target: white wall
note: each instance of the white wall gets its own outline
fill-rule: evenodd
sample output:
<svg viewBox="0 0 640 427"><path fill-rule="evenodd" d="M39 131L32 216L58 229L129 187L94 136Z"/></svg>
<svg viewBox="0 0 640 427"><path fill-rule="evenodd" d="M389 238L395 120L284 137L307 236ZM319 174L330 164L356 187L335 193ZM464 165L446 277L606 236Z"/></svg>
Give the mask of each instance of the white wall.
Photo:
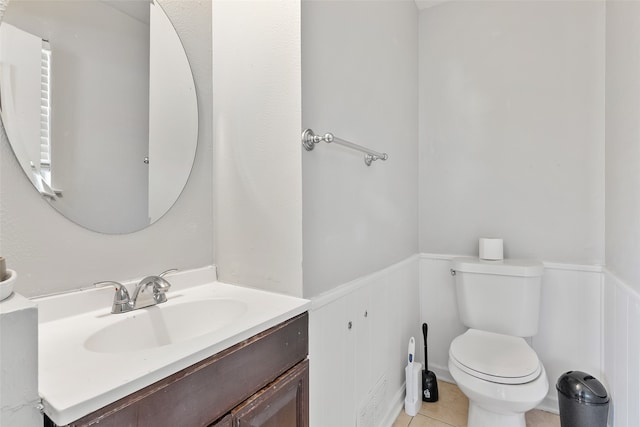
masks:
<svg viewBox="0 0 640 427"><path fill-rule="evenodd" d="M0 134L0 250L11 268L19 272L20 278L15 290L27 297L88 286L99 280L124 280L159 272L172 267L186 269L210 265L213 259L212 187L211 72L211 6L209 2L184 2L180 0L160 0L161 4L176 27L179 35L182 39L194 73L199 106L199 143L192 173L184 191L174 207L158 222L145 230L125 235L105 235L89 231L72 223L51 208L38 194L24 175L12 153L4 131Z"/></svg>
<svg viewBox="0 0 640 427"><path fill-rule="evenodd" d="M330 131L338 137L389 154L388 161L376 161L368 168L363 161L363 154L334 144L319 143L312 152L302 152L303 178L304 295L314 296L403 259L417 252L417 9L413 1L302 1L302 53L303 113L302 128L310 128L320 135Z"/></svg>
<svg viewBox="0 0 640 427"><path fill-rule="evenodd" d="M640 203L640 169L637 164L640 157L640 80L638 76L640 72L640 57L637 52L640 47L640 2L607 0L606 5L606 46L607 52L606 63L606 266L639 293L640 291Z"/></svg>
<svg viewBox="0 0 640 427"><path fill-rule="evenodd" d="M638 171L640 88L637 77L640 66L640 3L610 0L606 2L449 2L421 12L420 200L421 218L420 250L434 254L477 254L477 238L483 235L504 237L508 257L530 257L546 260L540 330L531 342L546 367L551 386L543 407L557 409L555 383L564 370L576 369L590 372L604 382L612 396L611 426L624 427L640 425L640 336L639 332L640 234L640 175ZM432 362L446 376L447 352L451 339L464 329L455 316L455 298L447 268L449 255L429 255L421 261L421 316L432 323Z"/></svg>
<svg viewBox="0 0 640 427"><path fill-rule="evenodd" d="M638 260L640 256L640 174L638 163L640 156L640 124L637 119L640 112L640 58L637 53L640 48L640 3L633 1L619 1L607 0L606 5L606 262L604 298L605 319L604 364L605 378L612 396L610 417L616 427L640 426L640 264Z"/></svg>
<svg viewBox="0 0 640 427"><path fill-rule="evenodd" d="M214 116L216 152L215 179L216 188L215 237L216 262L220 280L296 295L302 295L302 194L300 152L301 89L300 76L300 3L291 1L221 1L214 3Z"/></svg>
<svg viewBox="0 0 640 427"><path fill-rule="evenodd" d="M566 263L602 264L604 260L604 6L602 2L479 1L475 2L447 2L420 12L420 251L432 253L477 254L477 237L501 237L505 239L505 256L526 257Z"/></svg>

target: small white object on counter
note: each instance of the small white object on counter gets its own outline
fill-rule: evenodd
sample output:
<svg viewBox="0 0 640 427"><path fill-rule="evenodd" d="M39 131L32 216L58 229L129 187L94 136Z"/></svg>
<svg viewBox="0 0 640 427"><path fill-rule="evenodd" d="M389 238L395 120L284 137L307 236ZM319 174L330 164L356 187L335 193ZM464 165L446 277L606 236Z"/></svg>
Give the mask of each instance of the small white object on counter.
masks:
<svg viewBox="0 0 640 427"><path fill-rule="evenodd" d="M499 238L479 238L479 258L483 260L503 260L503 240Z"/></svg>
<svg viewBox="0 0 640 427"><path fill-rule="evenodd" d="M6 271L9 277L5 280L0 282L0 301L7 299L12 294L17 278L17 274L14 270L8 269Z"/></svg>

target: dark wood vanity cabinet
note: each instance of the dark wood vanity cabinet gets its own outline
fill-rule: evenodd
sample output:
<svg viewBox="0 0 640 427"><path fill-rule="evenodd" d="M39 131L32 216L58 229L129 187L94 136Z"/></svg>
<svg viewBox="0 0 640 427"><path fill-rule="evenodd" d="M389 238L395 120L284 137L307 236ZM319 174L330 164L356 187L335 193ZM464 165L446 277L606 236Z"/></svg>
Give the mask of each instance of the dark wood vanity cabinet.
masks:
<svg viewBox="0 0 640 427"><path fill-rule="evenodd" d="M208 427L234 427L232 415L228 414L227 416L211 425Z"/></svg>
<svg viewBox="0 0 640 427"><path fill-rule="evenodd" d="M210 427L275 427L298 426L308 426L308 360L305 360L291 369L272 383L241 404L221 420L211 425Z"/></svg>
<svg viewBox="0 0 640 427"><path fill-rule="evenodd" d="M198 426L223 427L305 427L309 426L308 371L308 313L303 313L168 377L137 392L67 425L75 427L93 426L108 427L194 427ZM45 417L45 427L59 427Z"/></svg>
<svg viewBox="0 0 640 427"><path fill-rule="evenodd" d="M232 411L232 427L273 427L296 426L308 426L308 360L305 360L282 376L278 380L262 390Z"/></svg>

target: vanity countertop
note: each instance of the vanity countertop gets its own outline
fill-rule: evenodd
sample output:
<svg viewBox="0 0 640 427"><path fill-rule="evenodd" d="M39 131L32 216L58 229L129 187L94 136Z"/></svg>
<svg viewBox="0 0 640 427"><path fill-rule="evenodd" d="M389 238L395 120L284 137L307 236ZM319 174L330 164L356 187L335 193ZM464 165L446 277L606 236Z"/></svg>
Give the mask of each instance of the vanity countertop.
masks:
<svg viewBox="0 0 640 427"><path fill-rule="evenodd" d="M310 302L304 299L222 283L215 280L215 270L201 269L167 278L173 285L167 294L168 301L160 305L122 314L110 314L113 289L94 289L34 299L39 308L39 393L43 400L44 411L57 425L64 425L130 394L308 310ZM163 322L162 313L176 312L209 301L232 301L242 307L241 313L236 312L233 320L205 333L193 333L192 327L187 333L188 337L169 344L146 345L147 337L138 337L126 329L137 318L156 323ZM107 328L112 337L98 346L91 344L94 336ZM172 325L162 325L161 331L170 330ZM117 337L122 329L122 341Z"/></svg>

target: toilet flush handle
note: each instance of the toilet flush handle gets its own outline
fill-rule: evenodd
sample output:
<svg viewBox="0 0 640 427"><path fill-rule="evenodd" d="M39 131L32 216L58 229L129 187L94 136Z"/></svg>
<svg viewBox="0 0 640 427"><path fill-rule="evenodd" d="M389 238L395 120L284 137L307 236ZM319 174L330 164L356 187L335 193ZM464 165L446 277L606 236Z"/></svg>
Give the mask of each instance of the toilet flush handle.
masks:
<svg viewBox="0 0 640 427"><path fill-rule="evenodd" d="M450 272L451 276L455 276L456 275L456 271L454 269L450 269Z"/></svg>

